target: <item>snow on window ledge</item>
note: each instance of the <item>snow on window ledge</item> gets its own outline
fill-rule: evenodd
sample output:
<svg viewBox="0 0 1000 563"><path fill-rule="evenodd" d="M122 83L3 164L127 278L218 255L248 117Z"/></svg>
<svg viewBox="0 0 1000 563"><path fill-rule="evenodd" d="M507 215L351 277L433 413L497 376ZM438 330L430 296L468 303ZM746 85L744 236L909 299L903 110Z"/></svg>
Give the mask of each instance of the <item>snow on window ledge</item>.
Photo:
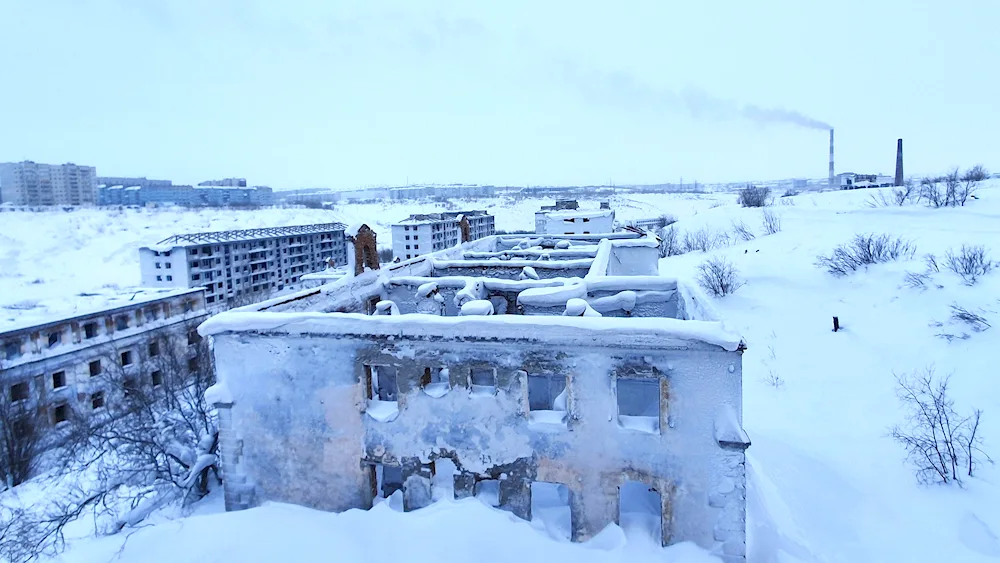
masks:
<svg viewBox="0 0 1000 563"><path fill-rule="evenodd" d="M480 385L473 384L471 387L471 395L474 396L484 397L487 396L492 396L496 395L496 386L490 385Z"/></svg>
<svg viewBox="0 0 1000 563"><path fill-rule="evenodd" d="M380 422L390 422L396 419L399 413L398 405L398 401L385 401L374 399L369 399L366 413L372 418Z"/></svg>
<svg viewBox="0 0 1000 563"><path fill-rule="evenodd" d="M561 410L533 410L528 413L529 423L532 425L542 425L554 428L566 428L567 424L568 412Z"/></svg>
<svg viewBox="0 0 1000 563"><path fill-rule="evenodd" d="M438 383L432 383L428 384L423 387L423 392L427 395L433 398L439 398L444 396L450 391L448 382L440 382Z"/></svg>
<svg viewBox="0 0 1000 563"><path fill-rule="evenodd" d="M618 415L619 427L650 434L660 434L659 418L651 416L640 416Z"/></svg>

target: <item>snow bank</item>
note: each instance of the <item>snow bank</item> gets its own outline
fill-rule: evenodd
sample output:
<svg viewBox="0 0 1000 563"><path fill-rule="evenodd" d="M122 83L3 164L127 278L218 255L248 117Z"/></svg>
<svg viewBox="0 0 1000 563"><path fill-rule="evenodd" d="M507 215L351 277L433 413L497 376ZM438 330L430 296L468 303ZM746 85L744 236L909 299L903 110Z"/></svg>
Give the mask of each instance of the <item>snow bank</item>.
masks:
<svg viewBox="0 0 1000 563"><path fill-rule="evenodd" d="M230 404L234 402L230 391L228 387L225 383L220 381L211 386L205 390L204 395L205 400L209 405L226 404Z"/></svg>
<svg viewBox="0 0 1000 563"><path fill-rule="evenodd" d="M576 316L597 317L601 317L602 315L591 307L585 299L574 298L567 301L566 305L566 309L563 314L565 316Z"/></svg>
<svg viewBox="0 0 1000 563"><path fill-rule="evenodd" d="M462 305L459 314L462 316L471 316L475 315L486 316L494 314L494 308L491 302L487 300L473 300L467 302Z"/></svg>
<svg viewBox="0 0 1000 563"><path fill-rule="evenodd" d="M540 287L527 289L519 293L517 299L518 303L526 306L549 307L562 307L569 300L575 298L583 299L587 297L587 285L583 282L577 279L571 280L559 287Z"/></svg>

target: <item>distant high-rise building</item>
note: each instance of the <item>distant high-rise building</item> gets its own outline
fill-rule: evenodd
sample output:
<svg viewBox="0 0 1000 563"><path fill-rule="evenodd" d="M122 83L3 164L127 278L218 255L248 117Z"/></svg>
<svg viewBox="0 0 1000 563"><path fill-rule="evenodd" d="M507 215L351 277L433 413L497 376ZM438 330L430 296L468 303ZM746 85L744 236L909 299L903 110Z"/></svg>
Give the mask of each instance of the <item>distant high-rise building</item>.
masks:
<svg viewBox="0 0 1000 563"><path fill-rule="evenodd" d="M199 183L198 186L232 187L247 187L247 182L245 178L228 178L220 180L210 180Z"/></svg>
<svg viewBox="0 0 1000 563"><path fill-rule="evenodd" d="M87 205L95 203L96 183L96 168L89 166L79 166L71 163L59 165L40 164L30 161L13 163L0 163L0 202L8 202L18 205Z"/></svg>

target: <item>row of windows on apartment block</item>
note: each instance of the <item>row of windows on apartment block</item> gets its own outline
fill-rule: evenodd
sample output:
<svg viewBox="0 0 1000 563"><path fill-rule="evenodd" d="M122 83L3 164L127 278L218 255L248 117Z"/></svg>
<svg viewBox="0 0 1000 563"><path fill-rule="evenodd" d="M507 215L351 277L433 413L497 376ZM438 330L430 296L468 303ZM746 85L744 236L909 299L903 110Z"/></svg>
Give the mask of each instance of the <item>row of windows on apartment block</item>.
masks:
<svg viewBox="0 0 1000 563"><path fill-rule="evenodd" d="M125 314L115 316L112 324L110 318L105 319L105 334L111 335L116 331L124 331L139 325L140 314L148 322L171 317L171 311L169 305L165 303L135 311L135 317ZM4 359L13 361L22 355L24 346L24 338L12 338L4 341ZM46 333L46 346L51 349L63 343L67 330L64 326ZM96 320L82 324L83 333L81 340L88 340L100 336L100 323ZM183 300L181 308L183 313L188 313L192 311L196 303L192 300ZM40 333L32 334L32 340L40 339ZM74 332L79 329L74 328L69 329Z"/></svg>
<svg viewBox="0 0 1000 563"><path fill-rule="evenodd" d="M615 385L619 422L626 427L658 433L661 406L660 379L650 369L638 377L615 377ZM567 377L562 375L527 373L527 379L529 412L545 411L569 412ZM392 366L365 364L364 369L366 399L393 402L398 401L398 370ZM425 393L433 397L441 397L452 389L450 369L445 367L425 367L419 381L420 387ZM484 396L495 395L497 391L497 377L495 368L485 367L474 368L468 370L467 390L474 395Z"/></svg>
<svg viewBox="0 0 1000 563"><path fill-rule="evenodd" d="M29 381L23 381L9 386L9 398L12 403L18 403L29 399L31 395ZM68 382L65 370L59 370L51 373L49 377L53 391L68 387ZM90 377L97 377L104 373L104 368L101 359L88 361L87 368ZM119 359L121 367L126 368L136 363L133 351L121 351ZM150 384L155 388L163 384L163 376L162 371L157 369L150 372ZM187 360L187 367L189 371L196 371L199 366L199 360L196 355ZM154 351L152 346L159 344L151 343L150 355L154 357L159 355L158 347ZM103 406L103 392L98 391L94 394L101 394L101 406ZM94 408L99 408L95 401Z"/></svg>
<svg viewBox="0 0 1000 563"><path fill-rule="evenodd" d="M310 235L306 237L306 242L303 243L303 237L289 237L286 239L269 239L252 242L236 243L229 243L222 245L195 247L188 249L188 255L192 256L200 254L211 256L215 252L221 252L224 246L227 252L232 249L272 248L277 244L286 243L288 244L301 243L306 244L312 240ZM323 233L317 235L320 241L329 241L336 242L341 239L334 237L332 233ZM170 256L170 251L166 251L162 252L154 251L154 256Z"/></svg>

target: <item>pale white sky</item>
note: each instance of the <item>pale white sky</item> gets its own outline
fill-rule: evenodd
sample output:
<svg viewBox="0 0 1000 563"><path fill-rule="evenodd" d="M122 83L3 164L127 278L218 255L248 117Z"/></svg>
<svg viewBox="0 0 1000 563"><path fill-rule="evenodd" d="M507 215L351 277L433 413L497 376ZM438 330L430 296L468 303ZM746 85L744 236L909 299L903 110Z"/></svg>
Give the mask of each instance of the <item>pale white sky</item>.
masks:
<svg viewBox="0 0 1000 563"><path fill-rule="evenodd" d="M836 127L838 171L893 173L896 138L903 137L908 175L979 163L1000 170L999 2L964 0L778 0L581 2L213 0L1 0L0 11L0 159L96 165L100 175L142 175L185 183L233 175L278 188L443 182L511 184L573 184L723 181L826 176L828 132L777 120L783 109Z"/></svg>

